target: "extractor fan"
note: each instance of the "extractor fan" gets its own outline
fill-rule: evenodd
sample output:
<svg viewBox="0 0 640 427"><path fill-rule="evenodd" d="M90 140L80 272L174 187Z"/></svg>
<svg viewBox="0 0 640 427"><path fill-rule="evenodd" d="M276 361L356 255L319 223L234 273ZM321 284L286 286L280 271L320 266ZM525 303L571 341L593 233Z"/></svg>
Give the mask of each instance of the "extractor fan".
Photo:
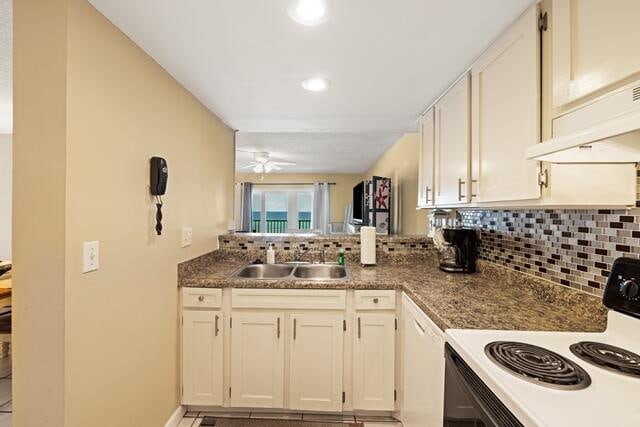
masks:
<svg viewBox="0 0 640 427"><path fill-rule="evenodd" d="M242 166L242 169L252 168L254 173L268 173L274 170L282 170L281 166L292 166L296 165L296 163L277 160L278 159L271 159L268 152L254 152L253 155L254 161L248 165Z"/></svg>

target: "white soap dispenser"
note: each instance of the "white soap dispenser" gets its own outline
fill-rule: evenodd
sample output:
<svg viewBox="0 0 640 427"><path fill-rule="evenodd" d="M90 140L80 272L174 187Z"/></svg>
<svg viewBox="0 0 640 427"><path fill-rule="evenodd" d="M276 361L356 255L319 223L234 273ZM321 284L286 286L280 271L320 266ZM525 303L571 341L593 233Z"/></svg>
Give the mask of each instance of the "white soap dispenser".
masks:
<svg viewBox="0 0 640 427"><path fill-rule="evenodd" d="M270 243L266 252L267 254L267 264L274 264L275 262L275 251L273 247L273 244Z"/></svg>

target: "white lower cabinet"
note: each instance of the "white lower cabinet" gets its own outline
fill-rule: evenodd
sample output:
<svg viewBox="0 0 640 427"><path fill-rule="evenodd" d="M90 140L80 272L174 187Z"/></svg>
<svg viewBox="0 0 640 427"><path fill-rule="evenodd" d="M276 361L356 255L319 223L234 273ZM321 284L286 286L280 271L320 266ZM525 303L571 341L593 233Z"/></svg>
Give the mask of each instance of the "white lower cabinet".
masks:
<svg viewBox="0 0 640 427"><path fill-rule="evenodd" d="M284 339L282 331L283 325L283 313L258 313L234 312L232 317L231 340L231 406L240 407L271 408L282 408L284 392Z"/></svg>
<svg viewBox="0 0 640 427"><path fill-rule="evenodd" d="M223 405L223 322L222 313L218 310L184 309L182 319L182 403L189 405Z"/></svg>
<svg viewBox="0 0 640 427"><path fill-rule="evenodd" d="M356 313L355 323L353 371L353 408L361 410L394 410L395 404L395 326L396 318L394 313L366 312L368 313Z"/></svg>
<svg viewBox="0 0 640 427"><path fill-rule="evenodd" d="M443 423L444 389L445 362L444 355L444 341L443 332L403 293L402 304L402 319L403 351L402 349L403 393L402 405L400 411L404 427L441 427Z"/></svg>
<svg viewBox="0 0 640 427"><path fill-rule="evenodd" d="M342 408L343 376L343 349L344 333L343 328L344 314L313 314L295 313L290 315L289 324L290 361L289 404L289 409L341 412Z"/></svg>

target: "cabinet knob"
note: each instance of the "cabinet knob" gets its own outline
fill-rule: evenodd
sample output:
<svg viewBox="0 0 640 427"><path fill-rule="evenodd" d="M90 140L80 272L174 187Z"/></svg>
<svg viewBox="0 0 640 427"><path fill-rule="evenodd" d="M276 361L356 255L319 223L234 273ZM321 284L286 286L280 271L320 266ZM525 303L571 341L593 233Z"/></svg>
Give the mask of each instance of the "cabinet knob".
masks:
<svg viewBox="0 0 640 427"><path fill-rule="evenodd" d="M203 302L204 301L204 297L205 296L201 295L198 297L198 301L200 302Z"/></svg>
<svg viewBox="0 0 640 427"><path fill-rule="evenodd" d="M379 301L379 299L377 298L373 298L373 303L377 304Z"/></svg>

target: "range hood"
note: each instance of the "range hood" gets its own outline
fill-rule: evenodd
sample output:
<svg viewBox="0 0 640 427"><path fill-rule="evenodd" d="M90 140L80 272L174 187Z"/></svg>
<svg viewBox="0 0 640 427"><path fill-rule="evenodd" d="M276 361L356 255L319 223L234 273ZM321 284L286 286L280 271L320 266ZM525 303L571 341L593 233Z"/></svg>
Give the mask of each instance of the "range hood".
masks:
<svg viewBox="0 0 640 427"><path fill-rule="evenodd" d="M526 158L555 163L633 163L640 162L640 81L635 84L608 94L590 103L575 109L553 120L553 133L554 137L526 149Z"/></svg>

